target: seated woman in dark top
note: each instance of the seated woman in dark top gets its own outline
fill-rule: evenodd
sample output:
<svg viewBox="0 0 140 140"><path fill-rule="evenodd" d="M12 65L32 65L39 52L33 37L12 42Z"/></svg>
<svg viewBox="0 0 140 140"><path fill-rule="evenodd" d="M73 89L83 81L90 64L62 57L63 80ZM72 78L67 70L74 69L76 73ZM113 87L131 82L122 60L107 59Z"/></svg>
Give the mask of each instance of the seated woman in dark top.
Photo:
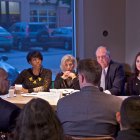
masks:
<svg viewBox="0 0 140 140"><path fill-rule="evenodd" d="M26 93L43 91L48 91L51 85L52 75L52 74L51 70L43 68L42 65L43 58L42 54L38 51L32 51L28 53L26 58L27 58L28 63L31 64L32 68L26 69L21 72L17 78L14 83L14 85L17 84L22 84L23 87L21 91L22 92Z"/></svg>
<svg viewBox="0 0 140 140"><path fill-rule="evenodd" d="M140 52L136 55L134 64L135 66L135 70L134 75L133 75L128 79L127 84L126 91L126 95L130 96L131 95L140 95Z"/></svg>
<svg viewBox="0 0 140 140"><path fill-rule="evenodd" d="M75 58L71 55L66 55L61 59L61 63L60 67L62 71L63 72L58 73L54 82L54 88L59 89L67 88L71 89L69 88L74 89L78 89L78 90L80 89L79 82L77 75L75 71L75 70L77 66L77 62Z"/></svg>

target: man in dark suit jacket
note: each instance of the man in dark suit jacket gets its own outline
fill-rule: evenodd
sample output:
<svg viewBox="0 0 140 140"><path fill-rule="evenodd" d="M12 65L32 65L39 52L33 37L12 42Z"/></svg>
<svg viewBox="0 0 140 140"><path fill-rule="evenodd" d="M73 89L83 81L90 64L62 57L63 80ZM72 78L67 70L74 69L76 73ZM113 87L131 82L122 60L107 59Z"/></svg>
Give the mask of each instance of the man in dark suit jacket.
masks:
<svg viewBox="0 0 140 140"><path fill-rule="evenodd" d="M103 74L102 74L100 83L100 87L102 87L103 91L106 93L115 95L120 96L120 95L124 95L125 78L125 73L122 65L111 60L110 56L110 52L108 51L106 47L102 46L101 46L97 48L96 53L97 60L100 65L101 65L102 69L102 71L105 71L105 75L103 76ZM105 77L106 78L102 79L102 76Z"/></svg>
<svg viewBox="0 0 140 140"><path fill-rule="evenodd" d="M122 100L118 97L101 92L98 88L98 84L100 80L101 72L101 68L97 61L96 60L88 59L83 59L85 60L80 60L78 66L78 71L80 87L81 88L80 92L76 92L72 94L62 98L58 101L57 108L57 114L60 120L64 130L65 135L80 136L113 136L117 133L118 127L117 122L115 116L116 112L119 111Z"/></svg>
<svg viewBox="0 0 140 140"><path fill-rule="evenodd" d="M11 132L13 129L15 125L17 116L19 115L20 111L20 109L15 105L2 99L3 95L7 94L8 92L9 86L9 82L7 78L8 78L8 74L7 73L4 69L0 68L0 131L5 132Z"/></svg>

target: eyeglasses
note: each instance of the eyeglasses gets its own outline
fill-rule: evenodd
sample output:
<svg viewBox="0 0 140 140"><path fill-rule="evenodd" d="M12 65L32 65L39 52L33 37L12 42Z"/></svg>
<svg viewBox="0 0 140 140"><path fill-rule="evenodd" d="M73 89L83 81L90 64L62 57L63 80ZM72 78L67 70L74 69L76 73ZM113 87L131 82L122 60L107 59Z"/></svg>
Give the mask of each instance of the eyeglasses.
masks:
<svg viewBox="0 0 140 140"><path fill-rule="evenodd" d="M97 59L105 59L106 57L106 55L101 55L103 56L96 56Z"/></svg>

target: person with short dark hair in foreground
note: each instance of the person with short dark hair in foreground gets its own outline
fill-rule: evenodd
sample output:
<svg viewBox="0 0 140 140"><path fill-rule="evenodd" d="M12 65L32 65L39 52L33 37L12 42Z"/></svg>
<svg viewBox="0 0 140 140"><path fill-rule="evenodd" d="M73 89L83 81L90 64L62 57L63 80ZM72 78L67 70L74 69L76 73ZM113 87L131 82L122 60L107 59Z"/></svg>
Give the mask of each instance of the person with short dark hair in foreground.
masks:
<svg viewBox="0 0 140 140"><path fill-rule="evenodd" d="M8 74L4 69L0 68L0 132L11 132L15 126L16 120L16 119L18 116L20 112L20 108L19 108L15 105L11 103L6 101L7 100L2 99L6 93L7 94L8 94L9 84L10 86L9 82L10 83L8 79L6 78L8 78Z"/></svg>
<svg viewBox="0 0 140 140"><path fill-rule="evenodd" d="M120 110L120 107L122 102L121 98L117 97L118 96L111 95L104 93L99 90L98 85L100 81L101 71L101 67L96 60L90 59L84 59L79 61L78 68L78 76L81 90L78 92L73 93L67 96L62 98L58 101L57 108L57 114L60 120L64 130L65 135L76 136L90 137L95 136L115 136L118 131L118 124L115 117L116 113Z"/></svg>
<svg viewBox="0 0 140 140"><path fill-rule="evenodd" d="M135 97L130 97L125 99L122 104L121 107L121 108L120 112L117 112L116 117L119 123L120 123L121 131L119 132L116 140L140 140L140 97L133 96Z"/></svg>

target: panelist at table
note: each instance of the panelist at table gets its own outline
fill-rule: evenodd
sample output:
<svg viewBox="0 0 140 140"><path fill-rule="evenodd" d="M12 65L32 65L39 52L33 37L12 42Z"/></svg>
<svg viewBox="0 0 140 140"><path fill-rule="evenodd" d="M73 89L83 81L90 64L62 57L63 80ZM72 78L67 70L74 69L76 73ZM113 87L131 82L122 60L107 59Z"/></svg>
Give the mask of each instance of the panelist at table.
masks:
<svg viewBox="0 0 140 140"><path fill-rule="evenodd" d="M77 61L72 55L66 54L68 55L63 56L61 60L61 64L60 67L62 71L63 72L58 73L56 76L54 83L54 88L59 89L64 89L68 88L79 90L80 88L79 84L78 77L75 71L76 71L77 65Z"/></svg>
<svg viewBox="0 0 140 140"><path fill-rule="evenodd" d="M128 78L126 89L126 95L129 96L136 95L140 95L140 52L138 52L135 58L134 67L135 67L134 70L134 74Z"/></svg>
<svg viewBox="0 0 140 140"><path fill-rule="evenodd" d="M23 88L22 87L21 92L26 93L34 92L45 91L49 91L51 84L52 78L52 74L51 70L44 68L43 68L42 64L43 58L42 54L38 51L30 51L27 55L26 60L27 58L27 61L32 67L33 68L29 68L22 71L17 78L13 84L13 85L18 84L22 84Z"/></svg>
<svg viewBox="0 0 140 140"><path fill-rule="evenodd" d="M109 50L104 46L101 46L97 48L96 53L96 57L99 64L101 65L102 69L102 73L100 83L100 87L102 87L103 91L108 94L111 94L119 96L123 96L124 94L125 77L125 73L122 65L116 62L115 62L111 59Z"/></svg>

